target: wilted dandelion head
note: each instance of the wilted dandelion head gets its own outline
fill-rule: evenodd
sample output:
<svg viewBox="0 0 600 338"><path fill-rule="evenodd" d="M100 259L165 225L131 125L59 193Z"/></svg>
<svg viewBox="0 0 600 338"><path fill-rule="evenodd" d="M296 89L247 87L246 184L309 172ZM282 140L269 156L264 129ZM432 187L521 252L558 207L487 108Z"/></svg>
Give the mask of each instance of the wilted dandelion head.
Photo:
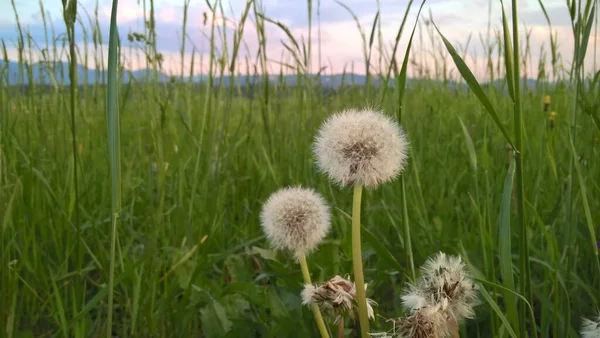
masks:
<svg viewBox="0 0 600 338"><path fill-rule="evenodd" d="M397 320L395 328L395 337L402 338L442 338L451 336L448 327L448 314L443 312L439 305L437 306L428 306L406 317Z"/></svg>
<svg viewBox="0 0 600 338"><path fill-rule="evenodd" d="M427 306L405 317L388 320L394 324L392 328L389 332L371 333L370 336L376 338L441 338L452 337L452 332L448 323L453 321L447 317L451 315L443 311L439 305L434 306Z"/></svg>
<svg viewBox="0 0 600 338"><path fill-rule="evenodd" d="M318 132L313 149L319 169L327 174L330 179L342 186L354 184L359 184L369 188L375 187L394 178L402 171L408 156L408 144L405 134L399 125L381 112L370 110L346 110L331 116L322 126Z"/></svg>
<svg viewBox="0 0 600 338"><path fill-rule="evenodd" d="M344 278L340 276L336 276L328 281L317 285L306 284L301 294L304 305L316 303L321 309L335 312L338 316L346 313L353 315L353 306L356 306L356 287L354 283L349 280L349 278ZM372 306L376 303L372 300L367 298L367 310L369 318L374 319L374 312ZM365 291L367 286L365 283Z"/></svg>
<svg viewBox="0 0 600 338"><path fill-rule="evenodd" d="M441 252L432 258L428 259L422 268L422 275L415 285L409 285L408 291L402 296L403 304L407 309L414 312L428 306L433 306L440 305L443 310L451 312L458 321L467 318L474 318L475 314L473 307L478 304L477 291L477 286L471 279L466 271L466 267L460 256L451 256Z"/></svg>
<svg viewBox="0 0 600 338"><path fill-rule="evenodd" d="M260 216L262 227L273 246L278 249L286 249L292 251L298 257L313 250L326 235L330 228L330 218L329 209L324 199L315 190L299 187L287 187L279 190L271 195L263 206Z"/></svg>
<svg viewBox="0 0 600 338"><path fill-rule="evenodd" d="M581 333L581 338L596 338L600 337L600 313L597 318L595 320L591 320L586 318L583 318L582 322Z"/></svg>

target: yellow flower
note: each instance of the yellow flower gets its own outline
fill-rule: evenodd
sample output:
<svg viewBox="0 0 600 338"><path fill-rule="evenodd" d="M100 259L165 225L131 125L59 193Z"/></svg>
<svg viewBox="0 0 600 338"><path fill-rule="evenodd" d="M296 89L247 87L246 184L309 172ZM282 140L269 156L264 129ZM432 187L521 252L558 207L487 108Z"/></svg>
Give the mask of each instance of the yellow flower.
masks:
<svg viewBox="0 0 600 338"><path fill-rule="evenodd" d="M551 97L548 95L546 95L543 100L543 109L546 113L549 110L551 102Z"/></svg>
<svg viewBox="0 0 600 338"><path fill-rule="evenodd" d="M557 116L556 112L552 111L549 115L549 126L551 129L554 128L555 124L556 114Z"/></svg>
<svg viewBox="0 0 600 338"><path fill-rule="evenodd" d="M543 103L546 104L548 104L548 106L551 102L551 97L548 95L547 94L544 98L544 99Z"/></svg>

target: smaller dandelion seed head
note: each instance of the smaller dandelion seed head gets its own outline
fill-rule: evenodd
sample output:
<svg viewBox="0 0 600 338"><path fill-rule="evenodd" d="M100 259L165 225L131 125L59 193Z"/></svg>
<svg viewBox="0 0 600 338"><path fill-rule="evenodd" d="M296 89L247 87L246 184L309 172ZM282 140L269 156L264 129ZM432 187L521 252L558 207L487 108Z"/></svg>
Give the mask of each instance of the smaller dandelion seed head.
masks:
<svg viewBox="0 0 600 338"><path fill-rule="evenodd" d="M422 275L415 285L408 285L408 291L402 296L403 304L408 310L413 312L418 311L423 307L439 305L445 310L449 311L459 320L467 318L474 318L475 313L473 308L478 304L478 299L477 295L478 287L471 279L466 270L466 267L460 256L450 256L440 252L439 254L427 260L421 269Z"/></svg>
<svg viewBox="0 0 600 338"><path fill-rule="evenodd" d="M329 208L321 195L311 189L299 187L293 187L283 188L272 194L263 206L260 217L262 227L272 245L278 249L290 250L298 257L313 251L327 234L330 228L330 219Z"/></svg>
<svg viewBox="0 0 600 338"><path fill-rule="evenodd" d="M315 140L313 149L319 169L328 175L330 179L342 186L354 184L359 184L369 188L373 188L396 177L403 169L408 157L408 142L402 128L392 119L380 112L371 110L347 110L330 116L319 130Z"/></svg>
<svg viewBox="0 0 600 338"><path fill-rule="evenodd" d="M316 304L322 309L333 313L338 316L348 312L351 316L355 313L352 310L353 306L356 306L356 285L348 278L344 278L338 275L328 281L316 285L306 284L301 294L302 301L304 305ZM367 310L369 318L374 319L374 314L373 307L376 303L372 299L367 299ZM367 285L364 286L366 291Z"/></svg>
<svg viewBox="0 0 600 338"><path fill-rule="evenodd" d="M445 338L451 336L448 324L451 320L448 318L449 314L443 311L440 305L433 306L427 306L417 311L406 317L397 319L394 327L395 337L402 338Z"/></svg>
<svg viewBox="0 0 600 338"><path fill-rule="evenodd" d="M582 321L581 332L581 338L596 338L600 337L600 312L597 317L593 320L587 318L583 318Z"/></svg>

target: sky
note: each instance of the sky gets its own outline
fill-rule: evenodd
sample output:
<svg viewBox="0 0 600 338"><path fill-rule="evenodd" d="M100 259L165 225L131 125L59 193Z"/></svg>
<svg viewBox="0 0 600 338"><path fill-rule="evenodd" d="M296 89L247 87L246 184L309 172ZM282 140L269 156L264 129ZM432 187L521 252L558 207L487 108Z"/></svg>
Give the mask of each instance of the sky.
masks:
<svg viewBox="0 0 600 338"><path fill-rule="evenodd" d="M411 54L414 61L434 72L434 58L447 62L449 70L454 68L437 34L430 34L432 26L425 24L432 20L460 52L468 44L466 59L478 77L484 77L485 57L481 38L486 39L489 21L493 32L501 27L501 14L500 1L493 0L490 12L490 0L428 0L421 14L421 31L416 34ZM366 73L361 34L350 13L334 0L313 0L312 49L312 72L318 71L320 64L326 74L352 70L356 73ZM164 71L171 74L179 73L182 61L180 54L184 0L154 0L158 50L165 56ZM87 40L81 25L77 26L76 36L80 50L84 51L87 44L89 66L94 67L94 58L102 55L106 61L108 29L112 0L80 0L78 15L87 32ZM194 48L195 73L206 72L210 45L207 37L210 33L210 23L205 25L204 16L209 10L204 0L189 0L186 49L183 61L185 69L189 69ZM527 68L528 76L535 77L542 47L549 56L550 29L537 0L519 0L519 19L522 38L526 32L530 35L530 60ZM307 6L305 1L297 0L259 0L265 16L284 23L298 41L307 41L309 31ZM381 37L376 37L371 58L375 71L379 68L380 50L389 55L409 0L379 0ZM552 24L552 32L557 35L558 49L567 68L570 63L573 47L573 40L569 15L564 0L543 0ZM16 0L16 9L23 29L32 37L34 58L39 59L46 40L39 0ZM282 63L294 64L293 60L283 43L290 45L290 41L282 30L274 24L267 23L265 29L270 72L278 73ZM143 0L119 0L118 24L120 37L124 40L129 32L143 32L144 22ZM0 4L0 38L6 43L9 59L17 59L17 36L16 17L10 1L2 0ZM227 34L226 40L231 53L232 36L246 4L245 0L223 0L224 17L220 14L212 16ZM368 39L377 11L377 0L340 0L356 14ZM255 19L252 14L244 27L243 43L240 58L250 57L250 64L254 64L260 41L256 32ZM45 16L48 27L53 27L56 36L60 37L65 31L60 0L43 1ZM135 70L147 66L139 48L124 41L122 51L126 68ZM400 60L404 55L410 30L415 22L419 1L414 1L397 54ZM100 31L103 38L101 51L94 53L91 37L96 4ZM594 38L600 46L599 34L597 30L592 37L585 63L591 68L594 62ZM218 39L217 53L222 53L223 39ZM246 73L245 62L240 62L238 70ZM409 74L415 75L418 67L413 64ZM320 48L317 42L320 22Z"/></svg>

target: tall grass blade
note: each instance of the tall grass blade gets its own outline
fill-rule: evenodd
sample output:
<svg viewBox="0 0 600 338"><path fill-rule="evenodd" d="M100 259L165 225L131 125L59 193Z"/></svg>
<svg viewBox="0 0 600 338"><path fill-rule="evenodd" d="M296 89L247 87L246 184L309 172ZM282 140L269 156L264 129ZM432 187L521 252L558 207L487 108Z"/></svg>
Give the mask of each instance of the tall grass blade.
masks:
<svg viewBox="0 0 600 338"><path fill-rule="evenodd" d="M514 282L512 255L512 247L511 240L512 234L510 216L511 195L512 191L516 165L512 160L505 178L499 218L499 226L498 241L499 255L500 273L504 287L512 291L516 290ZM507 316L513 328L519 328L519 314L517 310L517 303L514 294L505 292L504 295L504 302L506 306L506 310Z"/></svg>
<svg viewBox="0 0 600 338"><path fill-rule="evenodd" d="M590 207L587 196L587 190L581 166L578 160L577 152L574 145L572 137L569 137L569 142L571 153L573 157L573 161L577 174L580 187L581 194L583 206L590 237L591 243L591 247L596 256L595 261L599 264L598 257L598 245L594 222L592 218L592 215ZM600 273L600 265L597 266Z"/></svg>
<svg viewBox="0 0 600 338"><path fill-rule="evenodd" d="M108 290L108 309L106 331L106 337L111 338L112 336L113 308L114 304L114 276L118 221L121 209L121 180L120 147L120 125L119 112L118 91L119 87L118 80L118 45L117 14L118 0L113 0L112 4L109 39L108 64L107 84L106 111L108 139L108 151L110 167L111 185L111 217L109 279Z"/></svg>
<svg viewBox="0 0 600 338"><path fill-rule="evenodd" d="M514 147L513 142L508 132L500 120L496 111L473 74L464 61L458 54L454 47L452 45L441 32L438 27L434 24L435 28L441 37L446 48L453 60L462 77L470 88L484 106L509 144Z"/></svg>
<svg viewBox="0 0 600 338"><path fill-rule="evenodd" d="M510 96L513 101L515 100L515 81L514 77L513 56L513 51L512 44L510 36L510 31L507 18L504 7L504 2L501 0L502 16L503 34L504 42L503 40L504 52L505 70L507 86L508 90Z"/></svg>
<svg viewBox="0 0 600 338"><path fill-rule="evenodd" d="M410 36L407 47L398 78L397 82L399 94L398 95L399 100L397 116L399 121L401 121L402 109L405 90L406 85L407 73L409 58L413 40L414 34L418 25L420 14L424 5L427 0L423 0L419 8L413 29Z"/></svg>

